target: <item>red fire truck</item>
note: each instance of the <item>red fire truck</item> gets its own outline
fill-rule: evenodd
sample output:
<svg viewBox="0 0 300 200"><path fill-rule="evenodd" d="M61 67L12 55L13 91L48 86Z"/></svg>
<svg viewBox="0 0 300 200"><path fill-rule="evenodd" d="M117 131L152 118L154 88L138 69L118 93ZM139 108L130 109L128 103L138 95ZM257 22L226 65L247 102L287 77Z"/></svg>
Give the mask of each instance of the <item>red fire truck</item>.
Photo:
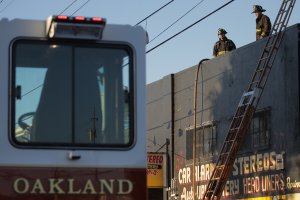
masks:
<svg viewBox="0 0 300 200"><path fill-rule="evenodd" d="M145 99L145 57L146 33L141 27L122 25L106 24L106 19L96 17L52 16L43 21L16 19L12 20L4 19L0 20L0 36L1 40L0 51L0 154L0 200L119 200L146 199L146 168Z"/></svg>

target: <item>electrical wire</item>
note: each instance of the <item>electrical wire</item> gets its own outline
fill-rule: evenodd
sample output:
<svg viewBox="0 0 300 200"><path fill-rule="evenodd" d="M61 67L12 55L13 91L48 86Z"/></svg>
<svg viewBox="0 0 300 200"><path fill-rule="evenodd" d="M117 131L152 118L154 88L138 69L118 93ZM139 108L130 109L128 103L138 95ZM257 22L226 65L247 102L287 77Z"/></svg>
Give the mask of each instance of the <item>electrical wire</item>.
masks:
<svg viewBox="0 0 300 200"><path fill-rule="evenodd" d="M65 9L61 11L58 15L61 15L74 4L77 0L75 0L69 4Z"/></svg>
<svg viewBox="0 0 300 200"><path fill-rule="evenodd" d="M0 9L0 13L4 12L15 0L11 0L1 11ZM3 2L2 0L1 4Z"/></svg>
<svg viewBox="0 0 300 200"><path fill-rule="evenodd" d="M189 10L183 15L175 21L165 29L156 36L151 40L150 40L148 44L150 43L166 31L174 25L184 17L188 14L194 9L206 0L202 0L199 2Z"/></svg>
<svg viewBox="0 0 300 200"><path fill-rule="evenodd" d="M162 144L164 145L158 144L156 145L160 146L160 149L159 150L163 149L166 150L166 143ZM173 154L184 159L185 159L187 158L183 156L176 153ZM147 139L147 140L153 143L154 143L154 141L148 138ZM156 152L158 152L157 150Z"/></svg>
<svg viewBox="0 0 300 200"><path fill-rule="evenodd" d="M86 4L90 2L90 0L87 0L86 2L79 7L76 11L71 14L71 16L72 16L85 6Z"/></svg>
<svg viewBox="0 0 300 200"><path fill-rule="evenodd" d="M23 97L28 95L38 89L42 87L44 85L42 84L41 84L36 87L27 92L20 97L24 98Z"/></svg>
<svg viewBox="0 0 300 200"><path fill-rule="evenodd" d="M225 7L231 3L235 1L236 0L232 0L230 1L218 8L202 18L195 22L189 26L185 28L179 32L165 40L152 48L150 50L146 51L146 54L150 52L167 42L184 32L195 25L202 21L211 15L215 13Z"/></svg>
<svg viewBox="0 0 300 200"><path fill-rule="evenodd" d="M173 0L172 0L160 8L149 15L135 25L136 27L138 25L152 16L165 7L171 3L175 1Z"/></svg>

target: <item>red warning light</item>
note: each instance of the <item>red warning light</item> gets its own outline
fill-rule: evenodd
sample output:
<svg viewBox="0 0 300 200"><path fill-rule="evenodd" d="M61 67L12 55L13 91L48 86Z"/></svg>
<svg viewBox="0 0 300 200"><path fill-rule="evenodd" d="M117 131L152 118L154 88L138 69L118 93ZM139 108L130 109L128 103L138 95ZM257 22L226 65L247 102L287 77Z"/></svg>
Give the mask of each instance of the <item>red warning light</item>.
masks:
<svg viewBox="0 0 300 200"><path fill-rule="evenodd" d="M104 19L99 17L95 17L91 18L91 20L96 22L100 22L104 21Z"/></svg>
<svg viewBox="0 0 300 200"><path fill-rule="evenodd" d="M85 17L80 16L76 16L74 19L74 20L79 21L85 21Z"/></svg>
<svg viewBox="0 0 300 200"><path fill-rule="evenodd" d="M50 16L47 20L47 24L46 28L47 32L49 38L64 38L81 39L98 40L102 38L102 34L106 24L106 20L105 18L95 17L89 18L82 16L74 16L58 15L56 16Z"/></svg>
<svg viewBox="0 0 300 200"><path fill-rule="evenodd" d="M56 17L57 19L62 20L68 20L68 16L62 15L60 15Z"/></svg>

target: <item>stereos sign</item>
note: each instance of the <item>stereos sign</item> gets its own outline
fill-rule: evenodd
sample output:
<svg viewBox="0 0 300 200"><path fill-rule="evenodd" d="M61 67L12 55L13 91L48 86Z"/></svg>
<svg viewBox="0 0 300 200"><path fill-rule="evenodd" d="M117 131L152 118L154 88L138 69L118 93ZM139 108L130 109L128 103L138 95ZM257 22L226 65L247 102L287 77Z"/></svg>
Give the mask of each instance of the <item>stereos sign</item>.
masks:
<svg viewBox="0 0 300 200"><path fill-rule="evenodd" d="M166 155L162 153L155 153L149 152L148 155L147 160L148 164L147 171L147 187L150 188L161 188L165 187L165 182L166 184L164 173L165 173L166 165Z"/></svg>

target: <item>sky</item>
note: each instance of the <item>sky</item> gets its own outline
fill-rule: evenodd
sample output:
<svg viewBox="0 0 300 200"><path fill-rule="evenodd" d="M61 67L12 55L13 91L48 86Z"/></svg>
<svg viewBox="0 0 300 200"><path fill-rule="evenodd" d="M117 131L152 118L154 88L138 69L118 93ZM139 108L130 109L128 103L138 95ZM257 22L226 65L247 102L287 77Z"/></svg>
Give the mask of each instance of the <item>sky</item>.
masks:
<svg viewBox="0 0 300 200"><path fill-rule="evenodd" d="M114 24L128 24L133 26L148 16L152 13L168 3L168 5L140 24L148 33L150 42L146 45L146 51L150 50L159 44L196 22L231 0L126 0L22 0L0 0L0 18L14 19L15 18L44 20L50 15L58 14L93 17L103 17L107 19L107 23ZM223 28L228 32L227 37L233 41L238 48L255 41L255 15L251 14L253 5L261 5L266 11L264 14L268 15L273 23L283 0L234 0L234 1L215 13L206 18L162 45L154 49L146 54L146 83L148 84L161 79L165 76L176 73L196 65L204 58L212 59L212 51L214 43L218 40L217 33L218 28ZM289 22L288 26L300 23L300 2L296 2L296 4Z"/></svg>

